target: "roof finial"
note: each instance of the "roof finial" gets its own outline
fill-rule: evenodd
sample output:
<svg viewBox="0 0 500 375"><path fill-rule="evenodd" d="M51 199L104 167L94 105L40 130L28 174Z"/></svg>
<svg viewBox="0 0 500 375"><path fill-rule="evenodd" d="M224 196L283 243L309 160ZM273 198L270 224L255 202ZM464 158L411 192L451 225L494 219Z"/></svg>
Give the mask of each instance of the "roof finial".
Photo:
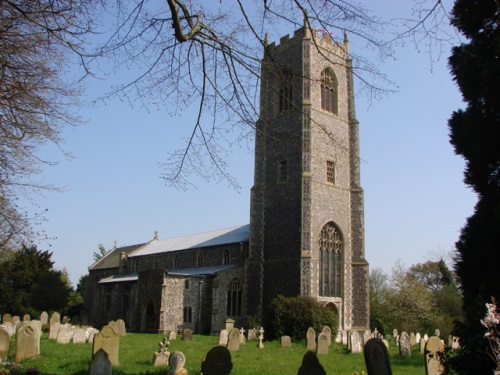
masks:
<svg viewBox="0 0 500 375"><path fill-rule="evenodd" d="M267 47L269 43L269 39L267 31L265 34L264 42L264 46Z"/></svg>
<svg viewBox="0 0 500 375"><path fill-rule="evenodd" d="M154 234L154 240L158 240L158 231L155 231Z"/></svg>

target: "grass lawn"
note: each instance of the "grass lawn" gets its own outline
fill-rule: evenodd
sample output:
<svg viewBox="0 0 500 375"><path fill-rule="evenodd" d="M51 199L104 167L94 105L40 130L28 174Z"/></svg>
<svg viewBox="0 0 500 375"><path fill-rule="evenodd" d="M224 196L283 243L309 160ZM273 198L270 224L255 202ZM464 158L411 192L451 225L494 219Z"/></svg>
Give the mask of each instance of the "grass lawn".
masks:
<svg viewBox="0 0 500 375"><path fill-rule="evenodd" d="M237 375L256 374L296 374L301 364L302 358L306 351L305 342L297 343L292 343L292 348L280 348L278 341L264 342L264 349L259 349L255 340L240 346L240 350L232 353L233 370L231 374ZM83 375L88 374L88 364L91 358L92 346L88 344L72 344L62 345L48 339L47 334L43 334L41 341L41 353L39 357L25 360L16 364L17 369L10 374L25 374L29 368L36 368L44 375L62 375L66 374ZM166 368L152 367L153 353L159 349L158 343L163 339L163 335L128 333L126 337L122 337L120 341L119 360L121 364L113 369L113 374L131 375L136 374L166 374ZM328 375L338 374L349 375L366 371L363 354L352 354L347 352L342 345L333 343L328 355L318 357ZM201 360L208 351L218 343L218 337L194 335L192 342L184 342L179 339L171 341L169 352L180 351L186 355L186 363L185 367L190 375L200 374ZM395 344L391 342L390 357L393 375L420 375L425 374L423 355L414 346L411 358L399 358ZM8 360L14 358L15 350L15 338L11 343Z"/></svg>

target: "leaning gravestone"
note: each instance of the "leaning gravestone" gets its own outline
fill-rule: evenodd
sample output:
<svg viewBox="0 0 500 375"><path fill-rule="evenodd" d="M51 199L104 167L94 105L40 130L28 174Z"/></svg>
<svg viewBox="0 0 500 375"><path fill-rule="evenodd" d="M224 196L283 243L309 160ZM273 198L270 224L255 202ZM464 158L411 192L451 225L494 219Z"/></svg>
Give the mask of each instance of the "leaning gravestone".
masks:
<svg viewBox="0 0 500 375"><path fill-rule="evenodd" d="M119 341L120 337L116 334L112 328L108 326L104 326L100 332L94 336L93 345L93 353L95 354L99 349L103 349L108 355L110 361L113 366L117 366L119 363Z"/></svg>
<svg viewBox="0 0 500 375"><path fill-rule="evenodd" d="M319 355L327 355L329 347L327 335L326 334L322 332L319 336L318 338L317 353Z"/></svg>
<svg viewBox="0 0 500 375"><path fill-rule="evenodd" d="M332 342L331 338L332 334L331 328L327 326L324 326L322 330L322 334L323 332L327 338L328 344L330 347Z"/></svg>
<svg viewBox="0 0 500 375"><path fill-rule="evenodd" d="M184 367L185 363L185 357L183 353L181 352L176 351L172 353L171 354L169 358L169 364L171 368L168 372L167 375L187 375L187 371Z"/></svg>
<svg viewBox="0 0 500 375"><path fill-rule="evenodd" d="M429 338L426 344L424 353L425 357L425 365L426 375L437 375L444 374L444 369L441 363L440 358L441 353L444 352L444 345L438 336L433 336Z"/></svg>
<svg viewBox="0 0 500 375"><path fill-rule="evenodd" d="M316 334L313 328L311 327L309 327L306 335L307 343L307 350L317 351L316 350Z"/></svg>
<svg viewBox="0 0 500 375"><path fill-rule="evenodd" d="M119 336L126 336L126 327L125 323L123 319L120 319L116 320L116 331Z"/></svg>
<svg viewBox="0 0 500 375"><path fill-rule="evenodd" d="M349 340L350 344L349 346L352 354L353 353L361 353L362 351L362 343L360 335L358 331L356 330L352 330L349 334Z"/></svg>
<svg viewBox="0 0 500 375"><path fill-rule="evenodd" d="M306 351L306 352L303 358L301 366L298 371L298 375L327 375L325 370L319 361L316 355L313 351Z"/></svg>
<svg viewBox="0 0 500 375"><path fill-rule="evenodd" d="M392 372L387 348L383 341L378 338L372 338L365 343L364 352L364 357L368 375L392 375Z"/></svg>
<svg viewBox="0 0 500 375"><path fill-rule="evenodd" d="M24 323L17 332L16 337L16 352L15 357L16 361L20 361L24 359L36 356L40 354L40 337L41 335L39 329L34 325L30 323Z"/></svg>
<svg viewBox="0 0 500 375"><path fill-rule="evenodd" d="M292 347L291 342L291 337L289 336L282 336L281 339L281 347L286 348L290 348Z"/></svg>
<svg viewBox="0 0 500 375"><path fill-rule="evenodd" d="M184 329L183 332L183 341L192 341L193 335L193 331L190 329Z"/></svg>
<svg viewBox="0 0 500 375"><path fill-rule="evenodd" d="M419 345L419 349L421 354L424 354L426 342L423 338L420 341Z"/></svg>
<svg viewBox="0 0 500 375"><path fill-rule="evenodd" d="M201 371L202 375L228 375L231 373L233 366L231 359L231 355L229 350L221 346L216 346L209 351L202 360Z"/></svg>
<svg viewBox="0 0 500 375"><path fill-rule="evenodd" d="M10 337L9 333L5 328L1 327L0 328L0 364L2 364L6 361L10 346Z"/></svg>
<svg viewBox="0 0 500 375"><path fill-rule="evenodd" d="M240 343L239 339L240 333L238 329L234 328L229 331L227 349L230 351L235 351L239 350Z"/></svg>
<svg viewBox="0 0 500 375"><path fill-rule="evenodd" d="M89 375L112 375L112 365L107 352L106 353L103 349L99 349L94 355L93 353L92 360L89 364Z"/></svg>
<svg viewBox="0 0 500 375"><path fill-rule="evenodd" d="M399 355L403 357L409 357L411 356L411 352L410 337L407 333L408 332L403 331L400 337L399 342Z"/></svg>
<svg viewBox="0 0 500 375"><path fill-rule="evenodd" d="M221 330L219 337L219 345L222 346L227 346L228 341L228 337L229 333L227 330L223 329L224 330Z"/></svg>

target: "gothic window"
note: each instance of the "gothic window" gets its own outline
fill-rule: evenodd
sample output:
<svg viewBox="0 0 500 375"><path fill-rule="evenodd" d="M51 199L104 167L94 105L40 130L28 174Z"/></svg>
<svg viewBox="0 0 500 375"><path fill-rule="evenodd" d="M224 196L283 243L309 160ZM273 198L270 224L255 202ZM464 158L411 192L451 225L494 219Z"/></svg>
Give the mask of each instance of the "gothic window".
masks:
<svg viewBox="0 0 500 375"><path fill-rule="evenodd" d="M175 269L179 268L179 259L177 255L174 258L174 263L173 268Z"/></svg>
<svg viewBox="0 0 500 375"><path fill-rule="evenodd" d="M203 258L201 253L200 251L197 255L197 267L202 267L203 265Z"/></svg>
<svg viewBox="0 0 500 375"><path fill-rule="evenodd" d="M335 184L335 163L332 161L328 160L327 163L327 169L326 178L328 183Z"/></svg>
<svg viewBox="0 0 500 375"><path fill-rule="evenodd" d="M341 277L342 263L343 243L340 232L336 225L332 221L322 228L319 238L319 250L320 254L319 261L320 278L319 283L319 292L320 296L337 297L341 297Z"/></svg>
<svg viewBox="0 0 500 375"><path fill-rule="evenodd" d="M283 68L280 73L279 80L279 112L282 113L293 108L293 73L289 69Z"/></svg>
<svg viewBox="0 0 500 375"><path fill-rule="evenodd" d="M223 253L223 264L226 265L230 264L230 253L228 249L225 249Z"/></svg>
<svg viewBox="0 0 500 375"><path fill-rule="evenodd" d="M184 307L183 312L183 322L186 323L191 323L192 321L192 307Z"/></svg>
<svg viewBox="0 0 500 375"><path fill-rule="evenodd" d="M328 112L336 114L338 113L338 85L337 80L335 74L332 69L326 67L321 73L321 109Z"/></svg>
<svg viewBox="0 0 500 375"><path fill-rule="evenodd" d="M279 183L286 182L288 178L288 162L287 160L283 160L279 162L278 167L278 181Z"/></svg>
<svg viewBox="0 0 500 375"><path fill-rule="evenodd" d="M239 280L235 278L230 282L229 287L227 291L227 316L242 316L243 294L243 288L242 284Z"/></svg>

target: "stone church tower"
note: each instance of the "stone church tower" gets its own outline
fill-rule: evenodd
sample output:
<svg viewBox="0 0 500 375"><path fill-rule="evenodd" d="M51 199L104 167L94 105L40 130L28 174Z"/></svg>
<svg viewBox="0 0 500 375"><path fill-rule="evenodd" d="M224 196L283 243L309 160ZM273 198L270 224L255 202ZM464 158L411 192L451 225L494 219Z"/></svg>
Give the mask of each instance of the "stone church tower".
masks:
<svg viewBox="0 0 500 375"><path fill-rule="evenodd" d="M265 321L269 303L276 295L293 296L301 295L313 297L338 312L340 330L369 328L369 300L368 267L364 251L364 215L363 192L360 183L360 167L358 122L355 117L353 79L347 37L341 42L336 42L327 34L304 27L296 31L292 37L284 36L278 45L274 43L266 45L261 74L260 118L256 125L255 168L254 184L251 195L249 255L245 265L246 315Z"/></svg>

